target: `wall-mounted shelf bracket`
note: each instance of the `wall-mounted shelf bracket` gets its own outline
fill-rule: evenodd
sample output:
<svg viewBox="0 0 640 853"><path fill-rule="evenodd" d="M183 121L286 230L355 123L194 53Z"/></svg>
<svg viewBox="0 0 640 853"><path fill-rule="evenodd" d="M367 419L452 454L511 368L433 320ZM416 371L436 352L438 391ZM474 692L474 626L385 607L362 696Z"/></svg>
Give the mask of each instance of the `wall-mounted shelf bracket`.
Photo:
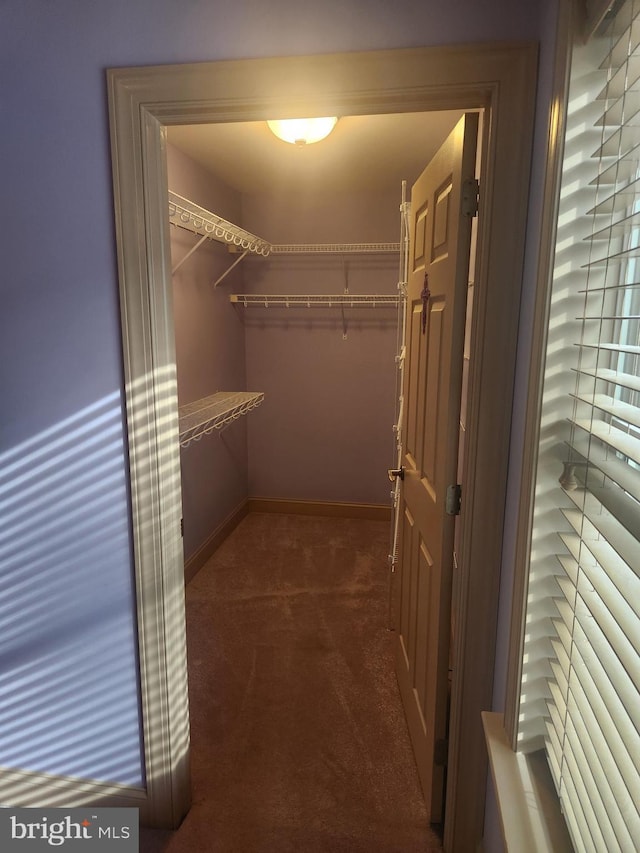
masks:
<svg viewBox="0 0 640 853"><path fill-rule="evenodd" d="M235 267L238 264L242 261L247 254L249 250L245 250L230 266L213 284L214 288L228 275Z"/></svg>
<svg viewBox="0 0 640 853"><path fill-rule="evenodd" d="M172 276L184 263L201 245L205 240L209 239L208 235L204 235L198 241L172 268Z"/></svg>

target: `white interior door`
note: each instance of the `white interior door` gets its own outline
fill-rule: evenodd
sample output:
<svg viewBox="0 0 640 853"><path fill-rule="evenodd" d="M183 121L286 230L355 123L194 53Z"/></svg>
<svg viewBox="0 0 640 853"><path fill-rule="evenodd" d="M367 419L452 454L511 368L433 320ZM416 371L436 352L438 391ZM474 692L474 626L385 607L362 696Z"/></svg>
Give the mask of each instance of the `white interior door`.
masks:
<svg viewBox="0 0 640 853"><path fill-rule="evenodd" d="M478 118L477 113L465 114L414 185L411 196L410 247L407 302L406 359L404 374L405 423L403 459L404 476L400 504L401 534L397 599L397 674L430 821L439 822L443 817L445 771L447 747L450 620L455 518L447 504L447 492L456 482L466 300L468 277L472 213L464 211L464 193L474 187Z"/></svg>

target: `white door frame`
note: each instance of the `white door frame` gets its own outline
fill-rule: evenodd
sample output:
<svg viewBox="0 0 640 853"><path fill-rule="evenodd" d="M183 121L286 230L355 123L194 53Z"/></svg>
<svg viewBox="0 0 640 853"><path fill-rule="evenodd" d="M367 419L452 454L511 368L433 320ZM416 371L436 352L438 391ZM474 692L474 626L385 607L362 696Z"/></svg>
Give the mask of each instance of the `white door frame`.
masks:
<svg viewBox="0 0 640 853"><path fill-rule="evenodd" d="M487 764L480 712L491 707L492 681L518 315L522 276L538 50L532 43L488 44L118 69L108 70L108 81L130 466L147 791L140 819L156 826L177 826L189 807L187 664L186 657L177 400L171 285L165 144L168 125L258 120L277 116L399 113L443 109L484 109L483 165L468 401L468 442L465 458L459 593L456 605L460 627L453 673L445 837L445 850L474 850L482 834Z"/></svg>

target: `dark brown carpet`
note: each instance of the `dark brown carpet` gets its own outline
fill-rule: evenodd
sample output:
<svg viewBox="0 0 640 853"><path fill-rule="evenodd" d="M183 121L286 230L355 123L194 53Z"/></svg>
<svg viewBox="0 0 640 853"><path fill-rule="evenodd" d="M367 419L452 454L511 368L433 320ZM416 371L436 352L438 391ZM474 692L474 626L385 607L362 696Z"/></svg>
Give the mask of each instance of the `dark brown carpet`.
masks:
<svg viewBox="0 0 640 853"><path fill-rule="evenodd" d="M192 735L192 809L177 832L141 830L141 851L240 853L391 853L441 850L440 840L428 824L393 670L393 635L387 628L387 582L388 524L373 521L255 513L247 517L187 587L187 624Z"/></svg>

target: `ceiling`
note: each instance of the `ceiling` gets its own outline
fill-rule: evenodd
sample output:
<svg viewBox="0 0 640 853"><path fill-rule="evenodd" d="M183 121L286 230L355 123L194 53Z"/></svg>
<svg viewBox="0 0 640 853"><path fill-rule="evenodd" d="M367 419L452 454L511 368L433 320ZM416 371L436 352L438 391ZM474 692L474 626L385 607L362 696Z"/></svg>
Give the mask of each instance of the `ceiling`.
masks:
<svg viewBox="0 0 640 853"><path fill-rule="evenodd" d="M299 147L285 143L273 136L265 122L244 122L168 127L168 141L234 189L242 193L271 193L302 189L329 192L397 189L405 179L409 188L460 117L461 111L442 111L384 115L341 117L331 135L319 143Z"/></svg>

